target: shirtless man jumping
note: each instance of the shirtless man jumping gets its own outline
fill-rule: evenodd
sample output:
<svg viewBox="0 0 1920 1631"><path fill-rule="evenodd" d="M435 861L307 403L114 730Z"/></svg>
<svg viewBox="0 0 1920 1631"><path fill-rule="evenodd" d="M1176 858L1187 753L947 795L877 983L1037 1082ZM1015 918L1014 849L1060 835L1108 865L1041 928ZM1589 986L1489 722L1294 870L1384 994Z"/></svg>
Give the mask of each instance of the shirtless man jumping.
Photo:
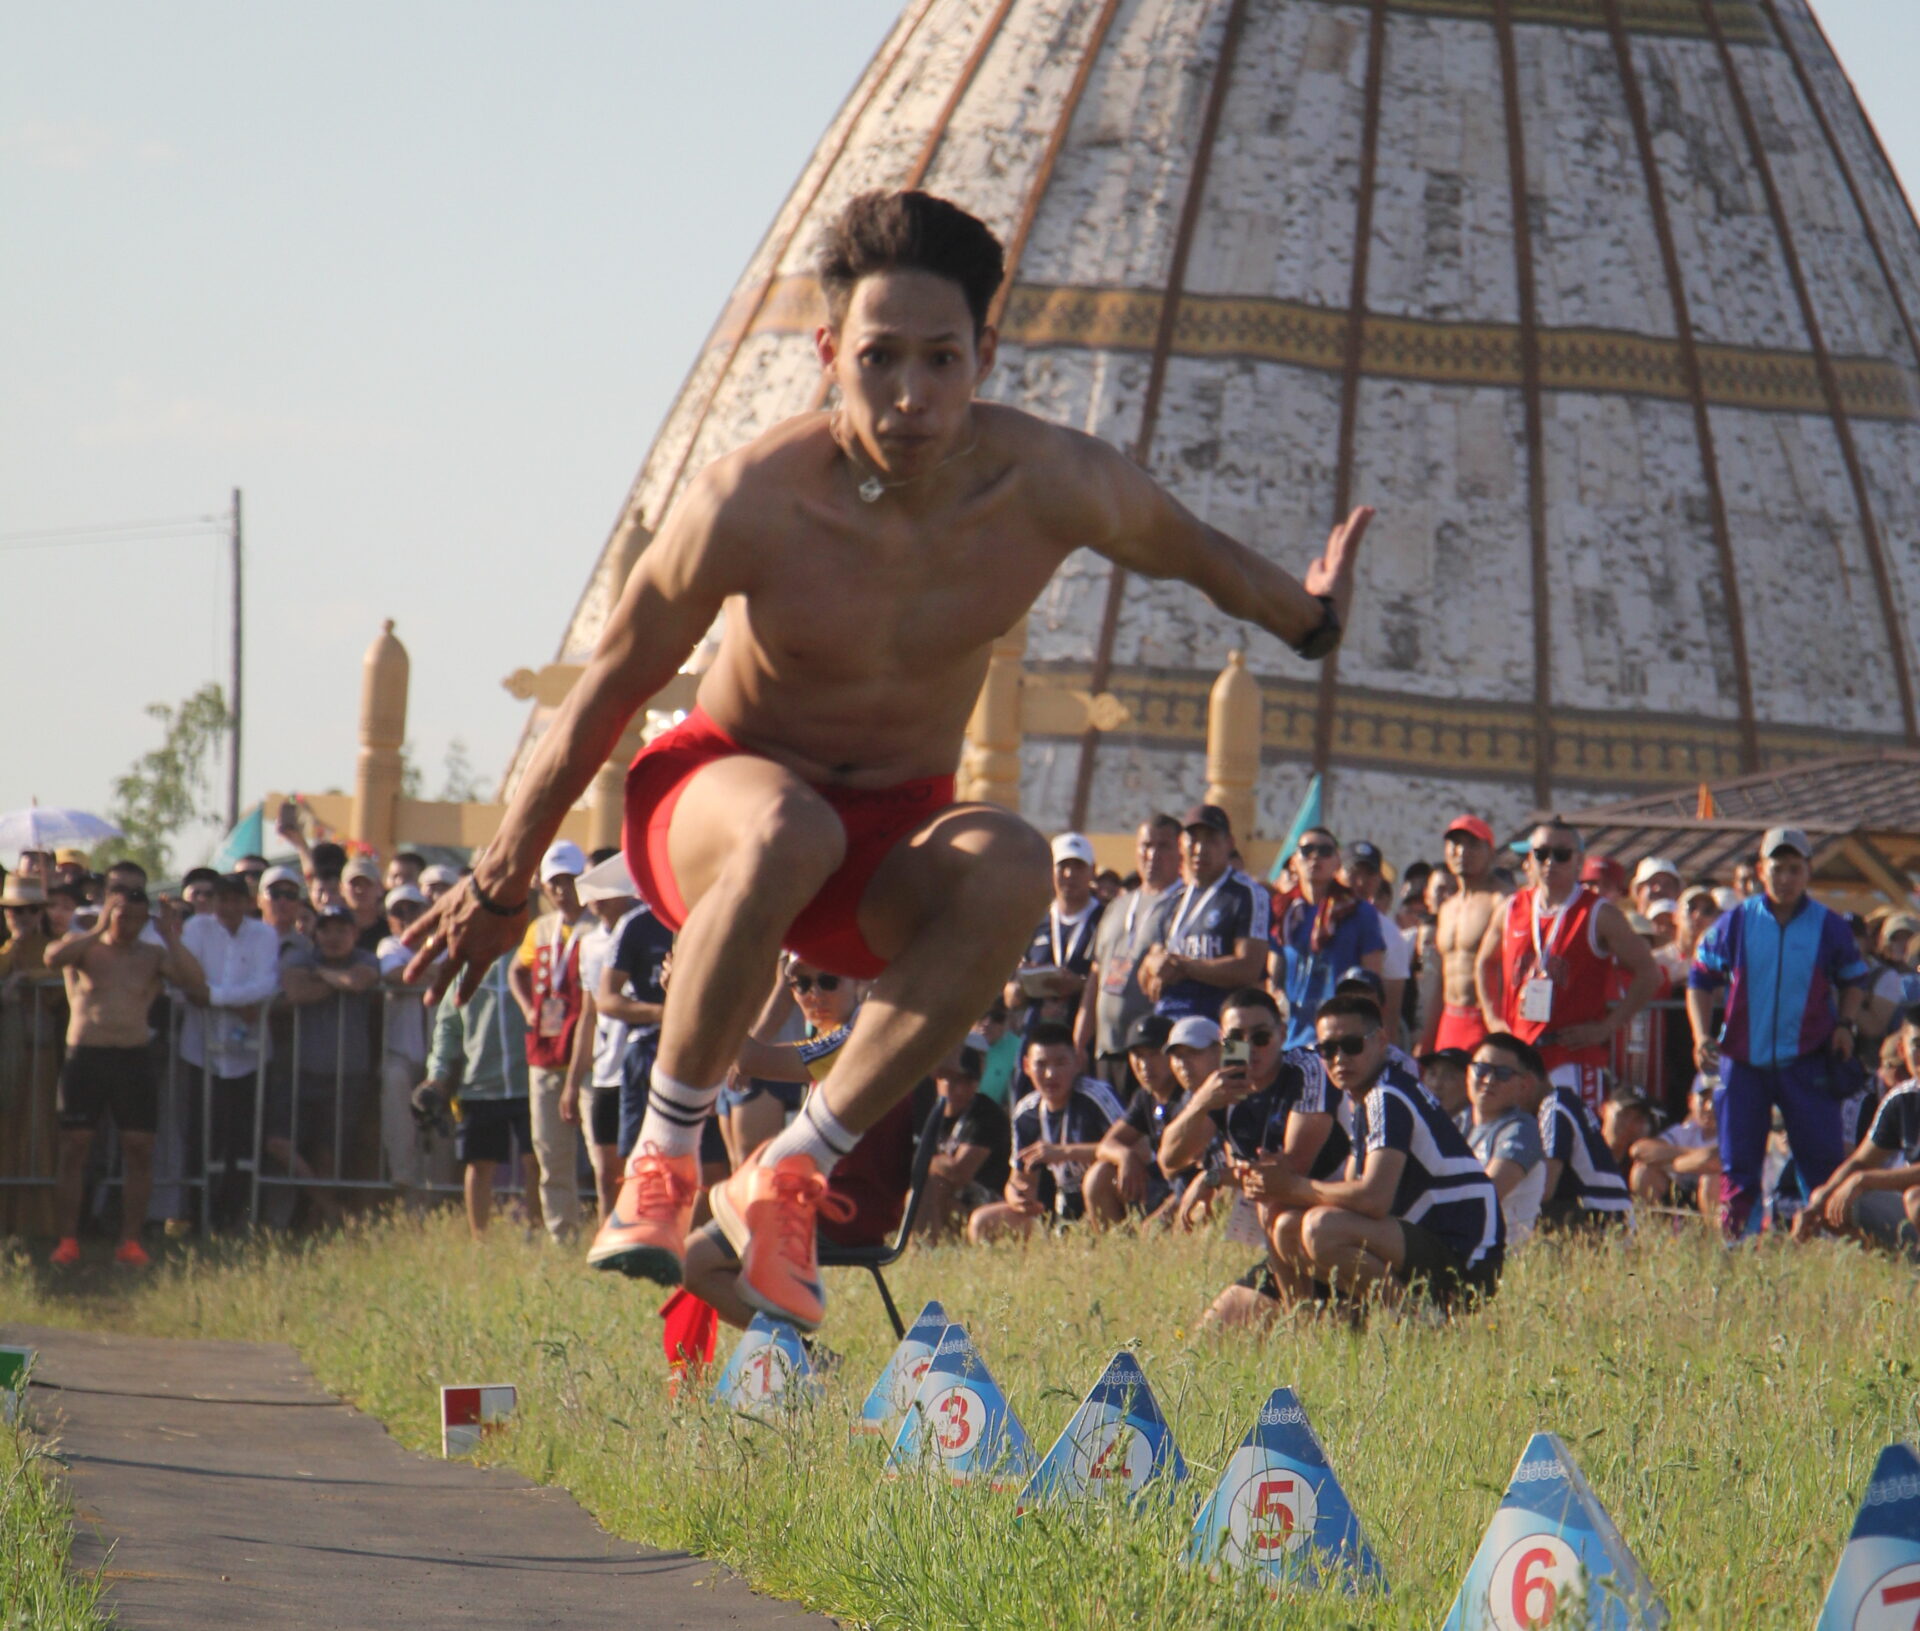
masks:
<svg viewBox="0 0 1920 1631"><path fill-rule="evenodd" d="M522 934L527 887L542 851L637 709L669 680L724 607L725 635L689 718L648 745L628 772L624 849L639 890L680 936L646 1119L618 1201L588 1256L595 1265L677 1284L698 1187L698 1135L756 1013L781 946L821 969L875 982L844 1049L795 1122L710 1193L712 1209L741 1258L740 1291L751 1305L807 1329L823 1318L813 1228L827 1173L860 1136L956 1046L998 992L1051 898L1048 844L1002 809L953 803L952 774L994 639L1018 623L1068 554L1089 547L1129 572L1190 582L1230 617L1253 621L1313 658L1336 647L1369 510L1354 512L1301 582L1188 513L1124 455L1096 439L973 397L995 360L996 334L984 321L1004 268L991 231L954 205L920 193L855 198L830 232L819 269L829 311L815 346L842 405L780 423L698 475L638 560L598 647L533 755L497 835L468 880L408 932L419 979L440 950L465 990Z"/></svg>
<svg viewBox="0 0 1920 1631"><path fill-rule="evenodd" d="M205 1007L211 1000L201 964L181 944L181 923L166 900L154 920L162 945L141 939L150 915L146 891L123 883L108 887L95 929L62 938L46 954L46 967L62 971L70 1007L67 1055L58 1085L58 1137L55 1200L57 1222L73 1230L58 1241L50 1261L64 1267L79 1261L78 1229L85 1166L99 1121L110 1112L119 1135L124 1165L121 1238L114 1261L144 1267L149 1260L138 1239L150 1201L157 1098L150 1049L149 1011L165 979L181 989L191 1002Z"/></svg>
<svg viewBox="0 0 1920 1631"><path fill-rule="evenodd" d="M1444 1007L1432 1017L1420 1051L1426 1054L1456 1047L1470 1054L1487 1035L1476 984L1476 957L1488 926L1504 895L1493 878L1494 836L1490 825L1479 816L1461 815L1449 826L1444 837L1445 865L1458 881L1459 890L1440 907L1435 928L1435 946L1442 963Z"/></svg>

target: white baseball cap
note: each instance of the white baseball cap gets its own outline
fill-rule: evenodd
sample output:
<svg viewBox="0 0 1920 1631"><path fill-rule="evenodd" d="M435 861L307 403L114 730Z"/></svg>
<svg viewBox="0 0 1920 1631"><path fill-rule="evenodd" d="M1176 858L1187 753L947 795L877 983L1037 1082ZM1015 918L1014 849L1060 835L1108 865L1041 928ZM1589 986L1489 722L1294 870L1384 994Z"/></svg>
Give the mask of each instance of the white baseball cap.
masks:
<svg viewBox="0 0 1920 1631"><path fill-rule="evenodd" d="M638 892L623 855L615 854L580 876L577 888L580 900L587 905L603 900L638 897Z"/></svg>
<svg viewBox="0 0 1920 1631"><path fill-rule="evenodd" d="M423 906L427 904L425 895L415 886L408 884L402 884L394 887L387 892L384 899L384 909L390 912L399 904L413 903Z"/></svg>
<svg viewBox="0 0 1920 1631"><path fill-rule="evenodd" d="M1202 1049L1220 1042L1222 1034L1219 1026L1214 1020L1198 1015L1189 1015L1176 1020L1166 1044L1169 1049L1176 1048Z"/></svg>
<svg viewBox="0 0 1920 1631"><path fill-rule="evenodd" d="M1673 876L1677 881L1681 875L1678 868L1672 861L1656 856L1650 856L1640 860L1633 876L1633 886L1637 887L1655 877L1663 875Z"/></svg>
<svg viewBox="0 0 1920 1631"><path fill-rule="evenodd" d="M1090 841L1085 835L1077 832L1064 832L1054 838L1051 845L1052 859L1056 865L1065 861L1080 861L1091 867L1095 864L1095 854Z"/></svg>
<svg viewBox="0 0 1920 1631"><path fill-rule="evenodd" d="M296 868L282 864L269 867L260 877L258 887L263 892L279 884L294 884L305 893L305 882L303 876Z"/></svg>
<svg viewBox="0 0 1920 1631"><path fill-rule="evenodd" d="M554 843L543 856L540 868L540 876L543 881L559 876L569 876L577 878L587 871L586 857L578 845L566 840L561 840Z"/></svg>
<svg viewBox="0 0 1920 1631"><path fill-rule="evenodd" d="M1653 902L1648 907L1646 915L1650 918L1669 917L1677 915L1677 906L1674 900L1668 899L1661 899Z"/></svg>
<svg viewBox="0 0 1920 1631"><path fill-rule="evenodd" d="M420 875L419 884L426 885L452 887L458 885L461 875L455 868L444 864L435 864L425 868Z"/></svg>

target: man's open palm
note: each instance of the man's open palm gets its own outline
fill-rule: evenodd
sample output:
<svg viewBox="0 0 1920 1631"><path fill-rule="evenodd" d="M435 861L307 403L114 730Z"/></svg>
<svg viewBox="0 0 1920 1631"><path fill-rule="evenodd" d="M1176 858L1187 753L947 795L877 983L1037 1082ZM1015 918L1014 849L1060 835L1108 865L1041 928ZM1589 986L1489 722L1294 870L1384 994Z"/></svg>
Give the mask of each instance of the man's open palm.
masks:
<svg viewBox="0 0 1920 1631"><path fill-rule="evenodd" d="M1353 596L1354 570L1360 545L1376 512L1371 506L1357 508L1331 532L1325 551L1308 569L1303 579L1304 587L1313 595L1332 595L1344 626L1347 621Z"/></svg>

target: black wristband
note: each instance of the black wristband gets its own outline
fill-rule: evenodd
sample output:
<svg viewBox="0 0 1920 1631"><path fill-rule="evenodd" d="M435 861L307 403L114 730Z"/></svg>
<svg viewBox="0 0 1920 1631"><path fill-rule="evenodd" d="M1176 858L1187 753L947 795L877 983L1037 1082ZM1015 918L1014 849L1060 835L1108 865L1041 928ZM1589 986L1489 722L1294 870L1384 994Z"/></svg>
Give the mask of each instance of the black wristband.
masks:
<svg viewBox="0 0 1920 1631"><path fill-rule="evenodd" d="M1323 608L1322 617L1318 625L1292 647L1296 654L1308 660L1321 660L1339 646L1344 632L1334 597L1327 594L1316 596Z"/></svg>
<svg viewBox="0 0 1920 1631"><path fill-rule="evenodd" d="M522 915L527 909L530 897L524 898L518 905L508 906L493 899L480 884L476 874L470 872L466 877L474 898L483 911L498 917L513 918Z"/></svg>

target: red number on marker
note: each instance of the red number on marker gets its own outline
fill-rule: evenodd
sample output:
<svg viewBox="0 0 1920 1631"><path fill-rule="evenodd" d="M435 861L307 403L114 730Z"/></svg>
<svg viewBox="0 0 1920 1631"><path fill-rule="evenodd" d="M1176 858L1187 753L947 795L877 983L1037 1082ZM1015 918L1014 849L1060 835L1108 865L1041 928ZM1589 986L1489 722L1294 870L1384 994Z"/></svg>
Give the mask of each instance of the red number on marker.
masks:
<svg viewBox="0 0 1920 1631"><path fill-rule="evenodd" d="M1253 1515L1257 1525L1263 1520L1271 1520L1275 1526L1257 1528L1252 1537L1256 1550L1263 1551L1284 1545L1294 1528L1295 1516L1292 1508L1281 1498L1296 1489L1295 1481L1291 1478L1263 1480L1258 1487Z"/></svg>
<svg viewBox="0 0 1920 1631"><path fill-rule="evenodd" d="M1891 1607L1909 1603L1920 1603L1920 1581L1882 1589L1881 1596L1883 1605ZM1920 1611L1916 1611L1913 1631L1920 1631Z"/></svg>
<svg viewBox="0 0 1920 1631"><path fill-rule="evenodd" d="M1534 1548L1522 1556L1514 1574L1512 1592L1513 1615L1517 1623L1537 1631L1551 1624L1557 1604L1557 1591L1551 1578L1542 1573L1529 1578L1529 1570L1550 1567L1554 1561L1554 1554L1549 1548ZM1530 1606L1537 1592L1545 1599L1536 1614Z"/></svg>
<svg viewBox="0 0 1920 1631"><path fill-rule="evenodd" d="M1100 1452L1089 1473L1090 1479L1125 1478L1127 1473L1125 1449L1131 1437L1131 1430L1123 1427ZM1118 1451L1122 1464L1117 1467L1108 1465Z"/></svg>
<svg viewBox="0 0 1920 1631"><path fill-rule="evenodd" d="M774 1389L772 1350L764 1348L749 1361L749 1370L758 1368L760 1375L758 1391L763 1394L771 1394Z"/></svg>
<svg viewBox="0 0 1920 1631"><path fill-rule="evenodd" d="M946 1429L937 1435L939 1444L947 1451L957 1451L965 1445L971 1436L972 1430L968 1417L967 1399L962 1395L957 1393L946 1396L940 1407L947 1416Z"/></svg>

